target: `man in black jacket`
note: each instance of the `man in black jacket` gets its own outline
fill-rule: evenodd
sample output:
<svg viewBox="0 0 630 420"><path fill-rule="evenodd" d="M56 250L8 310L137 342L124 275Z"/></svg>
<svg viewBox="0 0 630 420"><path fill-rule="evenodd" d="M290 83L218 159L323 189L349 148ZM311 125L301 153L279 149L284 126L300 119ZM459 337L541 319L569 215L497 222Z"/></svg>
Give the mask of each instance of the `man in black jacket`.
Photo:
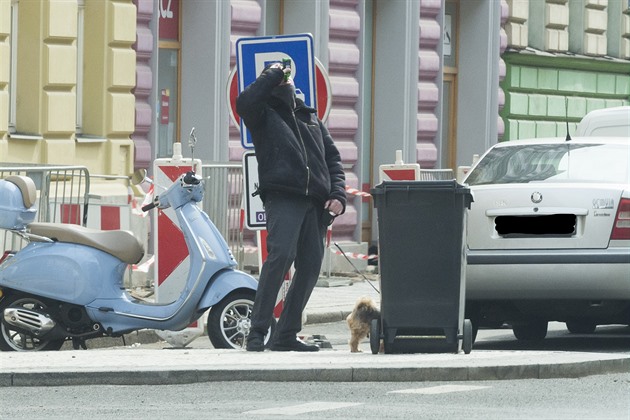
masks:
<svg viewBox="0 0 630 420"><path fill-rule="evenodd" d="M319 277L324 251L324 239L327 227L333 218L346 211L345 176L339 153L327 129L318 118L315 109L306 106L302 100L296 97L290 70L278 62L264 68L260 76L243 91L236 100L236 109L251 134L258 163L259 184L258 191L265 206L268 256L261 270L246 347L248 351L264 351L264 336L271 325L276 300L285 275L294 263L295 272L269 349L277 351L318 351L318 347L300 341L296 334L302 329L302 313Z"/></svg>

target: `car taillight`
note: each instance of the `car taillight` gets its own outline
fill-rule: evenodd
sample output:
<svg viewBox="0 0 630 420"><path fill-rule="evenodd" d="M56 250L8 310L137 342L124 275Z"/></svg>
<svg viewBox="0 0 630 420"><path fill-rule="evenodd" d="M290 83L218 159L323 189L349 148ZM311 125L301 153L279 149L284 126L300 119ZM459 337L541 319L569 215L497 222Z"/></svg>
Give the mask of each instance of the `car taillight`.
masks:
<svg viewBox="0 0 630 420"><path fill-rule="evenodd" d="M610 239L613 240L630 240L630 199L622 198L619 205L616 217L614 221L613 228Z"/></svg>

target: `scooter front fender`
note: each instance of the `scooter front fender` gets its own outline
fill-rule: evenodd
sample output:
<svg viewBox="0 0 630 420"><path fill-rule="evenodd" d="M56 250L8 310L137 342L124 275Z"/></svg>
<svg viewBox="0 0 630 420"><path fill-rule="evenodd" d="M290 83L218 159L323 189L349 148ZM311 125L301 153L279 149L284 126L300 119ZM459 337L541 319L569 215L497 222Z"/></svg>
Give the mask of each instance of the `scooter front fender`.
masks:
<svg viewBox="0 0 630 420"><path fill-rule="evenodd" d="M258 282L250 275L241 271L228 269L218 272L206 288L198 304L198 310L206 310L220 301L231 292L237 289L247 289L257 291Z"/></svg>

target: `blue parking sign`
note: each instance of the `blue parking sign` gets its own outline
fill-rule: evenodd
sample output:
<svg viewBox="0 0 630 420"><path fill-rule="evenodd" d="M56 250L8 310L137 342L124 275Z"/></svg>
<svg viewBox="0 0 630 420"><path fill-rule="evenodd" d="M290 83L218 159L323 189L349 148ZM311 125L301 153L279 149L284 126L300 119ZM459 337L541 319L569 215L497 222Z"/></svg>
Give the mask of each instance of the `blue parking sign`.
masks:
<svg viewBox="0 0 630 420"><path fill-rule="evenodd" d="M296 89L296 95L302 99L307 106L316 108L315 73L315 63L313 49L312 34L298 34L296 35L286 35L262 37L239 38L236 43L236 65L238 77L238 93L242 92L249 84L253 82L267 65L276 62L280 62L284 59L291 59L292 75ZM241 118L241 142L244 148L249 149L253 148L251 136Z"/></svg>

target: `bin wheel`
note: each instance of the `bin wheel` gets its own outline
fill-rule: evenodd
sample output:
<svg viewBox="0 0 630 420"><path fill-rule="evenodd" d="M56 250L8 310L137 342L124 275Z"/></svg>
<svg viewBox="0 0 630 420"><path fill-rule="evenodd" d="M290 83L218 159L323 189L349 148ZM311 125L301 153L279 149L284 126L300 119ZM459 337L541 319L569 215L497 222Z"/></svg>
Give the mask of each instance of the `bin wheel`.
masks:
<svg viewBox="0 0 630 420"><path fill-rule="evenodd" d="M472 323L470 319L465 319L463 326L463 343L462 347L465 354L470 354L472 347L474 338L473 337L473 327Z"/></svg>
<svg viewBox="0 0 630 420"><path fill-rule="evenodd" d="M378 354L380 349L381 336L381 332L380 319L376 318L372 320L370 326L370 347L373 354Z"/></svg>

